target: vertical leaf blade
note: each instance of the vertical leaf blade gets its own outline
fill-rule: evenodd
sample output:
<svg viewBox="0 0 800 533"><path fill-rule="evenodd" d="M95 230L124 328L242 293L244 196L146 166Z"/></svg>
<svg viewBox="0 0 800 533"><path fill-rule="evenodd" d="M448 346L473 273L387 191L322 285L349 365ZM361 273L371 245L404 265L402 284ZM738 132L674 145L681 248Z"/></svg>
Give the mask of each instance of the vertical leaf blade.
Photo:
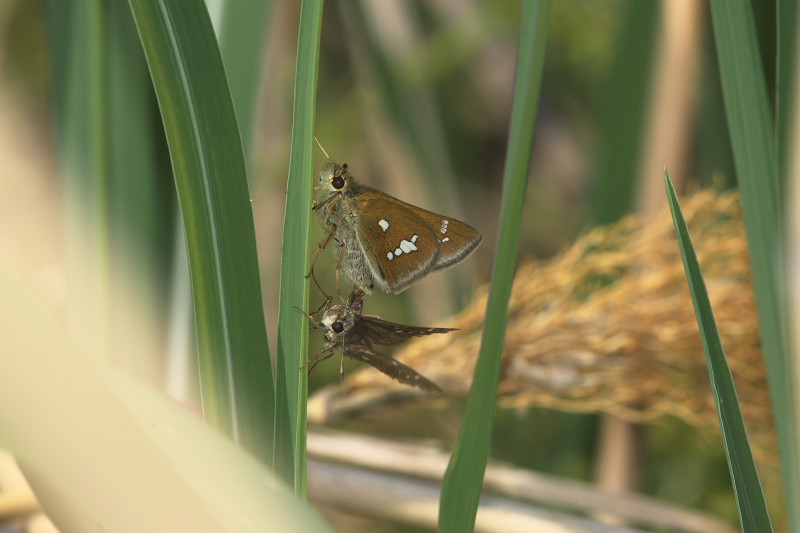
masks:
<svg viewBox="0 0 800 533"><path fill-rule="evenodd" d="M69 317L73 332L86 353L102 358L107 354L108 280L111 271L108 231L110 225L108 185L105 109L106 96L103 75L104 53L103 4L98 0L74 3L48 2L48 27L53 65L59 148L59 163L63 189L67 253L67 278L73 292L69 308Z"/></svg>
<svg viewBox="0 0 800 533"><path fill-rule="evenodd" d="M724 445L736 499L739 508L742 530L746 533L763 533L772 531L771 525L762 489L751 451L732 376L726 360L700 267L676 193L667 173L665 171L665 183L680 250L706 356L713 393L721 427Z"/></svg>
<svg viewBox="0 0 800 533"><path fill-rule="evenodd" d="M779 178L782 184L788 179L787 170L790 156L791 138L790 132L796 93L796 70L797 40L798 10L797 0L781 0L776 3L777 11L777 76L776 85L777 89L776 102L776 134L778 141L778 158Z"/></svg>
<svg viewBox="0 0 800 533"><path fill-rule="evenodd" d="M781 206L777 159L778 155L751 5L747 0L711 0L711 12L726 111L738 182L740 188L757 301L762 340L782 461L785 470L784 483L792 529L800 529L800 508L796 504L800 499L800 473L794 453L798 445L795 432L796 416L791 398L791 373L788 368L787 348L782 281L783 256L781 246L783 216Z"/></svg>
<svg viewBox="0 0 800 533"><path fill-rule="evenodd" d="M163 119L185 228L194 303L198 352L204 415L209 422L229 435L263 461L270 463L274 399L270 360L262 308L254 229L245 165L237 123L218 47L205 5L201 2L173 2L162 0L129 0L144 49Z"/></svg>
<svg viewBox="0 0 800 533"><path fill-rule="evenodd" d="M266 37L270 14L274 6L271 0L227 0L223 3L221 20L218 35L226 73L236 111L242 142L246 155L251 153L257 114L258 100L258 90L260 86L263 60L263 47ZM245 161L251 162L252 157L248 156Z"/></svg>
<svg viewBox="0 0 800 533"><path fill-rule="evenodd" d="M305 277L310 267L308 251L312 196L313 170L313 143L316 106L316 95L323 0L305 0L302 4L300 16L294 100L292 142L282 243L281 282L279 301L276 393L278 410L275 421L275 464L278 471L294 487L297 494L306 496L306 428L307 374L299 368L304 364L308 349L308 321L298 309L308 309L309 283Z"/></svg>
<svg viewBox="0 0 800 533"><path fill-rule="evenodd" d="M499 232L492 280L481 347L464 420L443 481L439 515L439 531L473 532L488 454L506 330L508 307L515 271L521 220L526 192L533 136L540 88L549 15L553 3L549 0L523 2L517 69L505 169Z"/></svg>
<svg viewBox="0 0 800 533"><path fill-rule="evenodd" d="M645 135L647 111L659 22L660 3L633 0L629 5L622 29L615 47L614 59L605 93L605 107L601 124L602 130L595 174L592 180L591 205L593 222L599 225L614 222L634 208L638 174L641 158L636 156L640 154Z"/></svg>

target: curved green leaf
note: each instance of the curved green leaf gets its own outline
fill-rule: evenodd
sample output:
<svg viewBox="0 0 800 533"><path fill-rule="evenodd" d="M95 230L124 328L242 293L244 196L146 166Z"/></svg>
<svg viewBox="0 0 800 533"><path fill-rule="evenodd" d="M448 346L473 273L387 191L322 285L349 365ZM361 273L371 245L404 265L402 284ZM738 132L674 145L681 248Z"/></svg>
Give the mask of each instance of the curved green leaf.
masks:
<svg viewBox="0 0 800 533"><path fill-rule="evenodd" d="M203 408L206 419L267 463L271 460L274 399L270 360L262 308L253 219L242 147L232 102L214 32L204 3L160 0L129 0L144 49L163 119L186 235L194 304Z"/></svg>

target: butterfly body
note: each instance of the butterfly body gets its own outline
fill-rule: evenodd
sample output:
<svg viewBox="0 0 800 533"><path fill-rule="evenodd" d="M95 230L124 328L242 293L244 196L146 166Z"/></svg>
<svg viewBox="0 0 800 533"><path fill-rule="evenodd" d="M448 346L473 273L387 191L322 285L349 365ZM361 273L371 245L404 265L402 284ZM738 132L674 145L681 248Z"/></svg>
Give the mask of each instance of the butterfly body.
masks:
<svg viewBox="0 0 800 533"><path fill-rule="evenodd" d="M460 221L428 211L361 184L351 176L346 165L329 162L323 166L318 179L315 207L322 224L333 233L334 249L339 259L338 268L359 288L369 295L376 285L387 292L396 294L406 289L410 284L431 272L451 266L463 260L475 250L481 241L481 236L477 231Z"/></svg>
<svg viewBox="0 0 800 533"><path fill-rule="evenodd" d="M327 342L349 346L360 345L372 349L373 345L391 346L401 343L413 337L425 336L438 333L446 333L455 330L451 328L439 328L412 326L391 322L373 315L365 315L355 312L351 307L344 305L335 305L326 310L320 322L325 329L324 334Z"/></svg>

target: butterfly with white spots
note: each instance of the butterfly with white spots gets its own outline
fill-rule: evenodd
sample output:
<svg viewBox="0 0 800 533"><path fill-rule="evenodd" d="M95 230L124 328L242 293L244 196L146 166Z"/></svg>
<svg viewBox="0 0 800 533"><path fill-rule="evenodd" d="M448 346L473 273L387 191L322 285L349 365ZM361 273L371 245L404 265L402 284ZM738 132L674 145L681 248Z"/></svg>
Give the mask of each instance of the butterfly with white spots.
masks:
<svg viewBox="0 0 800 533"><path fill-rule="evenodd" d="M347 166L328 161L322 168L315 189L317 193L314 208L329 233L321 248L332 239L338 259L337 267L359 288L369 295L376 285L388 293L400 293L415 281L434 271L455 265L471 254L481 242L482 237L475 229L460 221L425 210L359 183L350 174Z"/></svg>

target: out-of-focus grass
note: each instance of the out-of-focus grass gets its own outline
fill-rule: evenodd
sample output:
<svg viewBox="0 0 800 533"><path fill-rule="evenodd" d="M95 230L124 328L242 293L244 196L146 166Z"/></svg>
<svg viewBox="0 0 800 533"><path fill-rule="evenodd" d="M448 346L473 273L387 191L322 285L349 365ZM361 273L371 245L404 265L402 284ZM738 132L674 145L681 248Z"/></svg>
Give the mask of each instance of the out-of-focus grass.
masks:
<svg viewBox="0 0 800 533"><path fill-rule="evenodd" d="M637 191L637 182L646 125L646 116L659 18L659 2L633 2L628 4L628 10L615 49L614 59L605 93L605 107L600 130L611 133L601 138L591 186L591 206L593 222L599 225L611 223L633 209Z"/></svg>
<svg viewBox="0 0 800 533"><path fill-rule="evenodd" d="M53 52L55 99L58 119L60 172L62 177L68 247L68 277L82 287L72 301L73 324L80 328L76 333L83 336L85 349L94 354L105 353L109 299L110 253L110 240L107 232L110 225L109 200L108 196L110 175L106 167L108 156L106 143L107 137L104 104L107 100L103 80L103 11L99 2L83 2L75 4L52 2L48 7L49 36L50 48ZM83 316L74 316L79 309Z"/></svg>
<svg viewBox="0 0 800 533"><path fill-rule="evenodd" d="M755 29L753 7L745 0L711 0L711 10L730 137L743 206L758 306L763 346L784 472L784 484L792 528L800 528L800 472L798 466L797 419L793 401L793 374L788 370L783 272L783 212L778 171L778 150Z"/></svg>
<svg viewBox="0 0 800 533"><path fill-rule="evenodd" d="M0 269L0 329L5 347L18 357L0 357L0 433L3 446L15 455L55 525L62 531L201 531L237 532L246 530L327 531L327 526L310 507L293 496L265 466L191 412L154 389L108 365L94 365L76 344L75 337L45 299L18 273L11 273L4 264ZM5 491L3 512L14 511L13 492Z"/></svg>
<svg viewBox="0 0 800 533"><path fill-rule="evenodd" d="M217 36L228 82L237 117L248 169L252 168L254 147L253 143L258 107L258 98L261 80L263 61L263 49L273 7L273 0L254 1L248 0L223 0L221 16L217 29Z"/></svg>
<svg viewBox="0 0 800 533"><path fill-rule="evenodd" d="M798 30L798 2L794 0L776 2L777 18L777 59L775 116L776 120L776 135L778 143L778 164L779 179L782 185L782 191L786 190L784 186L789 178L788 174L791 152L791 136L792 120L797 92L796 82Z"/></svg>
<svg viewBox="0 0 800 533"><path fill-rule="evenodd" d="M70 307L73 325L88 349L150 379L159 379L162 369L156 358L130 352L124 347L140 336L141 330L130 326L137 322L159 336L164 334L163 316L137 316L138 302L160 308L166 283L162 282L169 260L168 250L173 246L172 234L161 230L172 221L171 184L160 170L164 159L162 128L153 112L155 103L145 61L128 6L124 3L82 2L76 3L50 2L47 6L49 47L52 59L54 97L66 220L70 281L82 288L71 291ZM126 280L143 282L135 294L125 293Z"/></svg>

